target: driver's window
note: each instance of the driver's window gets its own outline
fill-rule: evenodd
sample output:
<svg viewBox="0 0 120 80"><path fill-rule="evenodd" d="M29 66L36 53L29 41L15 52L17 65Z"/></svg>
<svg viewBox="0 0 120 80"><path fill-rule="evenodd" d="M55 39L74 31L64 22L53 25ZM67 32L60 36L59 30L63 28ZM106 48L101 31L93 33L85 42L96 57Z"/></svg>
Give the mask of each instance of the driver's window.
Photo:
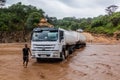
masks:
<svg viewBox="0 0 120 80"><path fill-rule="evenodd" d="M60 43L63 38L64 40L64 34L63 33L65 32L61 31L60 32Z"/></svg>

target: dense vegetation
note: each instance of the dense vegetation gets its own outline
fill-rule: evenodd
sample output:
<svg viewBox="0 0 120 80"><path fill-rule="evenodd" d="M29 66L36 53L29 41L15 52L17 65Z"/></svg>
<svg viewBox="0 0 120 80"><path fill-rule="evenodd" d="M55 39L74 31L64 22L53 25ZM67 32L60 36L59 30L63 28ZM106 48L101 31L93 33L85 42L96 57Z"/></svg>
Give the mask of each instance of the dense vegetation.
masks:
<svg viewBox="0 0 120 80"><path fill-rule="evenodd" d="M77 19L74 17L67 17L60 20L57 20L57 24L54 24L58 27L61 26L62 28L76 30L80 28L86 31L94 33L104 34L113 35L113 33L120 30L120 12L116 12L111 15L103 15L105 16L101 15L97 17L91 18L85 18Z"/></svg>
<svg viewBox="0 0 120 80"><path fill-rule="evenodd" d="M27 29L33 29L30 27L35 27L35 26L39 21L39 19L43 17L44 11L42 9L38 9L35 7L30 5L26 6L27 5L22 5L20 1L19 3L15 4L14 4L11 6L7 8L0 8L0 31L19 31Z"/></svg>
<svg viewBox="0 0 120 80"><path fill-rule="evenodd" d="M70 17L66 17L62 19L58 19L55 17L44 16L44 11L41 9L37 9L36 7L29 5L24 5L19 2L20 3L14 4L11 6L7 8L0 8L0 31L18 31L31 30L35 27L36 27L38 23L41 18L46 17L49 23L53 24L55 27L59 27L70 30L76 30L80 28L86 31L94 33L98 33L102 34L113 35L114 32L119 31L120 31L120 12L115 12L109 15L101 15L97 17L91 18L80 18Z"/></svg>

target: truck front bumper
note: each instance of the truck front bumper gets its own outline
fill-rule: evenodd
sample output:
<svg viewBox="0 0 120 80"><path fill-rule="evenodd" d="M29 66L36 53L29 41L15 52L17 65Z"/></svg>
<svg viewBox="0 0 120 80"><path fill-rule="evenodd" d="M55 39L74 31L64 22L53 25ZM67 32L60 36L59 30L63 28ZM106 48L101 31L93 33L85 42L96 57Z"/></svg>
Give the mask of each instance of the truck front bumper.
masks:
<svg viewBox="0 0 120 80"><path fill-rule="evenodd" d="M35 58L60 58L60 52L58 51L32 51L32 57Z"/></svg>

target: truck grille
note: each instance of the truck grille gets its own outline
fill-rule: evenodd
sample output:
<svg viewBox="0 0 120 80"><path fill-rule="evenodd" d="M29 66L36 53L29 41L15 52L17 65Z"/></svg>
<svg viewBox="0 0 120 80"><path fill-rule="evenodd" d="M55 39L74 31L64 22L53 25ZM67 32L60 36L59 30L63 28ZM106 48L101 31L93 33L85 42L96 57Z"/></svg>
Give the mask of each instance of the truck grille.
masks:
<svg viewBox="0 0 120 80"><path fill-rule="evenodd" d="M33 44L33 46L55 46L55 44Z"/></svg>
<svg viewBox="0 0 120 80"><path fill-rule="evenodd" d="M45 50L49 51L47 50L53 50L55 46L56 45L52 44L48 45L47 43L47 45L43 44L45 45L41 44L43 45L37 44L35 44L33 45L35 50L42 51L47 51Z"/></svg>

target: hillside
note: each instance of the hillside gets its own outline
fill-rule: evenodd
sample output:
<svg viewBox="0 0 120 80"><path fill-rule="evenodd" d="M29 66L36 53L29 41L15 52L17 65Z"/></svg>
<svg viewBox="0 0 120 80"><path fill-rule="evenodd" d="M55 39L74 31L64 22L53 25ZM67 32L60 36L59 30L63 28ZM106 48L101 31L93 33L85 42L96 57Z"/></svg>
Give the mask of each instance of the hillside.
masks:
<svg viewBox="0 0 120 80"><path fill-rule="evenodd" d="M113 44L117 43L115 44L120 43L120 40L118 40L114 37L109 37L105 35L97 34L97 35L86 32L82 33L86 36L88 44L89 43L98 43L109 44Z"/></svg>
<svg viewBox="0 0 120 80"><path fill-rule="evenodd" d="M21 42L28 41L29 39L29 34L32 30L34 27L38 26L39 20L44 17L45 18L47 19L48 23L52 24L56 27L65 28L63 29L72 30L82 29L86 32L90 33L99 37L101 36L99 35L104 35L108 37L113 37L118 40L120 39L120 12L115 12L110 15L101 15L97 17L91 18L83 18L69 17L65 17L62 19L58 19L55 17L49 17L48 15L44 15L45 12L41 9L37 9L36 7L29 5L24 5L20 2L12 5L7 8L0 8L0 33L1 37L0 38L0 42L12 42L16 41L17 42Z"/></svg>

